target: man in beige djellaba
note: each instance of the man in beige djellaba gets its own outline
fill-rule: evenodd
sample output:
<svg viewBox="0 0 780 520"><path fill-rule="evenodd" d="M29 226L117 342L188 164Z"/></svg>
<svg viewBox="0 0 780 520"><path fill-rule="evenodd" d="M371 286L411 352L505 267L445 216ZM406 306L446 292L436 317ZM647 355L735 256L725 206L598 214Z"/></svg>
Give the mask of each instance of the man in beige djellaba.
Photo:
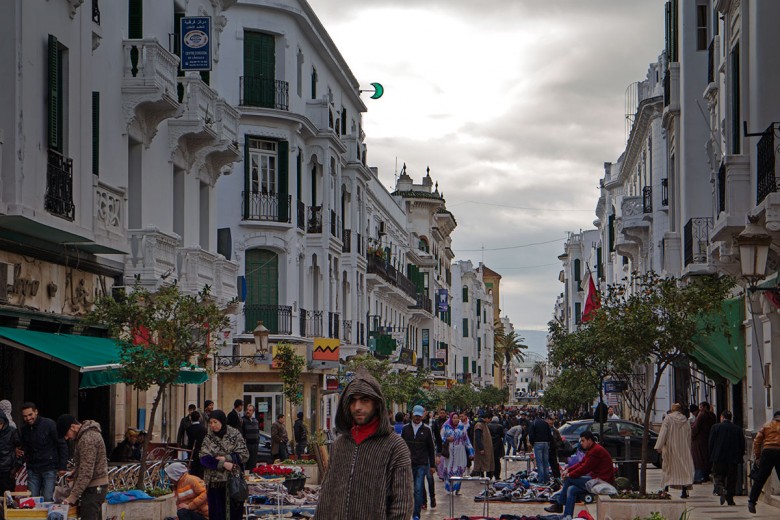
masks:
<svg viewBox="0 0 780 520"><path fill-rule="evenodd" d="M670 411L664 419L655 446L656 451L662 454L662 486L681 490L681 498L688 498L688 490L692 489L694 473L693 459L691 453L691 426L688 420L682 412L682 406L678 403L674 403Z"/></svg>

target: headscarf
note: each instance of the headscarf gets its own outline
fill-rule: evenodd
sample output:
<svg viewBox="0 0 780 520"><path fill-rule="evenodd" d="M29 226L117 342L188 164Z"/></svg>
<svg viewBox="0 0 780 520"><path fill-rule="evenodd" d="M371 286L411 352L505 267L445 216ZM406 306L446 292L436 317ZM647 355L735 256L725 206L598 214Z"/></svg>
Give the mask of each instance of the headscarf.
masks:
<svg viewBox="0 0 780 520"><path fill-rule="evenodd" d="M217 437L222 438L227 432L227 421L225 413L221 410L215 409L209 415L209 420L215 419L221 423L221 429L217 432L213 432Z"/></svg>
<svg viewBox="0 0 780 520"><path fill-rule="evenodd" d="M8 425L12 426L12 427L16 428L16 425L12 417L12 406L9 400L0 400L0 411L4 412L7 420Z"/></svg>
<svg viewBox="0 0 780 520"><path fill-rule="evenodd" d="M454 417L452 416L457 416L459 415L455 412L452 412L449 416L447 420L442 426L444 427L448 426L453 429L457 428L452 424L451 419Z"/></svg>
<svg viewBox="0 0 780 520"><path fill-rule="evenodd" d="M185 464L180 462L176 462L166 466L164 470L166 474L171 481L178 482L181 478L188 470Z"/></svg>

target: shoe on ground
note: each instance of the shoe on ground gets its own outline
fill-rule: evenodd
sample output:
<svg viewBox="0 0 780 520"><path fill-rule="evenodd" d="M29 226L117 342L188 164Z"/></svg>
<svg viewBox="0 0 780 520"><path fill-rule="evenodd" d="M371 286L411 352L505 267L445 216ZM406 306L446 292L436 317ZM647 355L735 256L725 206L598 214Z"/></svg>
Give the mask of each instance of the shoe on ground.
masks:
<svg viewBox="0 0 780 520"><path fill-rule="evenodd" d="M748 502L748 511L753 514L756 514L756 503L749 501Z"/></svg>
<svg viewBox="0 0 780 520"><path fill-rule="evenodd" d="M412 520L420 520L420 517L418 516L413 516Z"/></svg>
<svg viewBox="0 0 780 520"><path fill-rule="evenodd" d="M721 506L725 504L726 500L726 499L725 495L721 494L719 501Z"/></svg>
<svg viewBox="0 0 780 520"><path fill-rule="evenodd" d="M736 506L736 504L733 499L729 499L731 500L727 500L727 504L730 506Z"/></svg>
<svg viewBox="0 0 780 520"><path fill-rule="evenodd" d="M437 504L435 499L431 499L430 507L431 509L435 509Z"/></svg>
<svg viewBox="0 0 780 520"><path fill-rule="evenodd" d="M543 509L546 510L544 511L551 513L562 513L564 508L561 504L555 503Z"/></svg>
<svg viewBox="0 0 780 520"><path fill-rule="evenodd" d="M423 510L427 510L427 506L428 505L424 504L422 506L421 504L421 509Z"/></svg>

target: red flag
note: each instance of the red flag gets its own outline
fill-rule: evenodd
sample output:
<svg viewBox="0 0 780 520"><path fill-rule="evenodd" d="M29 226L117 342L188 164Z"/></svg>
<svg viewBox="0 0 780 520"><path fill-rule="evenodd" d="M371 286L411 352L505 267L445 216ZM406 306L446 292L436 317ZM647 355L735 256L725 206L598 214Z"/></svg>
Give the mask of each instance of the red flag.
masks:
<svg viewBox="0 0 780 520"><path fill-rule="evenodd" d="M583 322L589 322L592 318L592 313L600 307L600 300L592 274L588 271L588 285L585 298L585 303L581 320Z"/></svg>

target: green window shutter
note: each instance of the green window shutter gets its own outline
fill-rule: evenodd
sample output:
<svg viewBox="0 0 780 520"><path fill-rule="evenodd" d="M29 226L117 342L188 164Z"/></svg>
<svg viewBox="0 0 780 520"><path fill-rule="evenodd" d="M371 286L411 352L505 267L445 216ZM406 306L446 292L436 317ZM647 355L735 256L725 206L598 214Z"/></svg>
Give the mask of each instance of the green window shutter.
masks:
<svg viewBox="0 0 780 520"><path fill-rule="evenodd" d="M732 115L731 120L732 154L741 154L741 115L740 104L741 100L740 85L740 46L738 41L731 52L731 109Z"/></svg>
<svg viewBox="0 0 780 520"><path fill-rule="evenodd" d="M52 35L48 35L48 75L47 79L48 101L48 147L57 151L61 151L62 137L61 135L62 123L61 119L62 115L61 110L62 106L61 97L61 70L59 44L57 38Z"/></svg>
<svg viewBox="0 0 780 520"><path fill-rule="evenodd" d="M302 200L302 158L300 150L296 157L296 188L297 200L300 201Z"/></svg>
<svg viewBox="0 0 780 520"><path fill-rule="evenodd" d="M469 329L469 323L467 318L463 318L462 321L463 337L467 337L469 336L469 332L468 327Z"/></svg>
<svg viewBox="0 0 780 520"><path fill-rule="evenodd" d="M482 366L478 367L478 377L480 377L481 379L482 373L481 367Z"/></svg>
<svg viewBox="0 0 780 520"><path fill-rule="evenodd" d="M462 361L463 365L463 373L464 375L469 372L469 360L468 356L464 356Z"/></svg>
<svg viewBox="0 0 780 520"><path fill-rule="evenodd" d="M476 313L478 317L481 315L481 299L477 299L476 304Z"/></svg>
<svg viewBox="0 0 780 520"><path fill-rule="evenodd" d="M245 31L244 36L244 54L243 105L256 106L267 108L275 108L275 39L273 35L250 31Z"/></svg>
<svg viewBox="0 0 780 520"><path fill-rule="evenodd" d="M575 259L574 262L574 279L576 282L580 282L581 278L581 262L579 259Z"/></svg>
<svg viewBox="0 0 780 520"><path fill-rule="evenodd" d="M99 176L99 150L100 120L100 92L92 92L92 171L93 175Z"/></svg>
<svg viewBox="0 0 780 520"><path fill-rule="evenodd" d="M311 97L312 99L316 99L317 95L317 82L318 80L316 68L312 67L311 80Z"/></svg>
<svg viewBox="0 0 780 520"><path fill-rule="evenodd" d="M462 289L462 301L464 302L468 302L468 287L466 286L465 285Z"/></svg>
<svg viewBox="0 0 780 520"><path fill-rule="evenodd" d="M473 359L471 369L471 373L476 373L477 371L477 367L475 359L474 361Z"/></svg>
<svg viewBox="0 0 780 520"><path fill-rule="evenodd" d="M243 195L243 219L247 220L249 216L249 195L251 186L250 185L250 167L249 152L250 148L249 143L249 136L245 134L244 151L244 159L245 179Z"/></svg>
<svg viewBox="0 0 780 520"><path fill-rule="evenodd" d="M272 251L259 249L245 251L245 267L247 291L245 314L245 330L252 331L259 320L263 321L265 326L274 334L278 331L279 318L278 311L278 255Z"/></svg>
<svg viewBox="0 0 780 520"><path fill-rule="evenodd" d="M181 41L181 19L186 15L181 12L174 12L174 54L181 58L181 50L180 45ZM181 76L185 75L183 71L179 70L179 75Z"/></svg>
<svg viewBox="0 0 780 520"><path fill-rule="evenodd" d="M602 268L603 270L602 255L602 248L598 246L597 251L597 277L598 279L602 279L603 275Z"/></svg>
<svg viewBox="0 0 780 520"><path fill-rule="evenodd" d="M574 316L576 324L580 324L582 315L581 303L575 303L575 307L574 312L575 316Z"/></svg>
<svg viewBox="0 0 780 520"><path fill-rule="evenodd" d="M613 214L608 216L608 231L609 251L614 253L615 249L615 215Z"/></svg>
<svg viewBox="0 0 780 520"><path fill-rule="evenodd" d="M139 39L143 38L143 0L128 0L128 39Z"/></svg>
<svg viewBox="0 0 780 520"><path fill-rule="evenodd" d="M289 199L289 141L280 141L278 144L278 165L279 169L278 174L278 198L279 202L278 217L280 222L290 222Z"/></svg>

